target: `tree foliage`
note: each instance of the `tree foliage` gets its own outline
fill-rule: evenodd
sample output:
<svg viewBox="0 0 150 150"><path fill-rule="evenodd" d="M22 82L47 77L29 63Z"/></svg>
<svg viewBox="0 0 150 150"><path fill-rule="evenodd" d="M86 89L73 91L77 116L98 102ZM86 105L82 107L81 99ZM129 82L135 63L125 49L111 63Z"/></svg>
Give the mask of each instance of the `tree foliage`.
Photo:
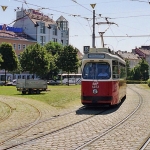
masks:
<svg viewBox="0 0 150 150"><path fill-rule="evenodd" d="M63 69L61 70L67 72L68 74L73 72L76 73L79 65L79 61L77 56L78 50L72 46L70 45L66 46L65 46L62 53L60 53L59 58L59 68ZM68 79L68 86L69 84L69 77Z"/></svg>
<svg viewBox="0 0 150 150"><path fill-rule="evenodd" d="M126 62L126 69L127 75L127 79L130 79L131 77L131 73L130 64L129 60L125 60Z"/></svg>
<svg viewBox="0 0 150 150"><path fill-rule="evenodd" d="M2 55L0 53L0 66L2 61L3 63Z"/></svg>
<svg viewBox="0 0 150 150"><path fill-rule="evenodd" d="M3 63L2 61L1 64L0 68L3 69L7 70L8 71L12 71L16 69L17 69L18 65L18 59L16 54L11 44L7 43L2 43L0 46L0 53L2 56Z"/></svg>
<svg viewBox="0 0 150 150"><path fill-rule="evenodd" d="M59 54L62 53L63 49L63 45L59 43L50 41L49 43L48 43L44 46L46 49L53 57L52 59L54 60L52 62L51 60L50 67L51 68L47 76L47 78L51 78L55 79L53 78L58 75L59 71L59 66L58 68L59 60Z"/></svg>
<svg viewBox="0 0 150 150"><path fill-rule="evenodd" d="M49 42L44 46L48 52L50 52L53 56L57 54L61 53L61 52L63 49L63 45L59 43L50 41L51 42Z"/></svg>
<svg viewBox="0 0 150 150"><path fill-rule="evenodd" d="M79 61L77 57L78 50L72 46L70 45L66 46L65 46L63 51L59 56L59 66L62 70L67 72L68 74L72 72L76 72L77 70L79 65Z"/></svg>
<svg viewBox="0 0 150 150"><path fill-rule="evenodd" d="M28 71L32 74L35 74L41 77L44 77L48 72L50 68L50 63L52 59L52 56L47 52L45 48L38 44L33 44L35 45L31 45L26 48L21 54L20 59L20 63L23 70L24 71Z"/></svg>
<svg viewBox="0 0 150 150"><path fill-rule="evenodd" d="M149 66L147 62L145 62L147 61L143 59L131 70L131 74L129 75L131 75L131 79L136 80L147 80L149 77Z"/></svg>
<svg viewBox="0 0 150 150"><path fill-rule="evenodd" d="M19 64L17 56L11 44L7 43L2 43L0 46L0 53L2 57L1 56L0 69L4 69L5 71L5 85L6 83L6 71L13 71L17 69L18 68L18 64Z"/></svg>

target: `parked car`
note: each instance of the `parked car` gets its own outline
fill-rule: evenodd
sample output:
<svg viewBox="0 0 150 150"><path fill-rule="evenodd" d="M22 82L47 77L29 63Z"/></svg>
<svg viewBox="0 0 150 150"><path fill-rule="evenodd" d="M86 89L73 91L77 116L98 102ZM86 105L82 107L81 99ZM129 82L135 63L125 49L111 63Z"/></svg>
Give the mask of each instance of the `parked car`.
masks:
<svg viewBox="0 0 150 150"><path fill-rule="evenodd" d="M48 80L47 84L50 85L56 85L60 84L60 83L54 80Z"/></svg>
<svg viewBox="0 0 150 150"><path fill-rule="evenodd" d="M9 86L16 86L16 82L17 80L15 78L14 80L7 83L6 85Z"/></svg>
<svg viewBox="0 0 150 150"><path fill-rule="evenodd" d="M5 85L4 81L0 81L0 86L1 86Z"/></svg>

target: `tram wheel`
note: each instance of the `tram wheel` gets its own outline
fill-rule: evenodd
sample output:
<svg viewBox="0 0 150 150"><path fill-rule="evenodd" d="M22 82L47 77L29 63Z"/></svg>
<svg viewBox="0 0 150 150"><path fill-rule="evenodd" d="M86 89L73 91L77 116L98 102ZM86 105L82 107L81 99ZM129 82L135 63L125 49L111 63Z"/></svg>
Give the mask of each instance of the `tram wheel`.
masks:
<svg viewBox="0 0 150 150"><path fill-rule="evenodd" d="M36 90L36 94L40 94L40 90Z"/></svg>
<svg viewBox="0 0 150 150"><path fill-rule="evenodd" d="M26 91L22 91L22 94L26 94Z"/></svg>

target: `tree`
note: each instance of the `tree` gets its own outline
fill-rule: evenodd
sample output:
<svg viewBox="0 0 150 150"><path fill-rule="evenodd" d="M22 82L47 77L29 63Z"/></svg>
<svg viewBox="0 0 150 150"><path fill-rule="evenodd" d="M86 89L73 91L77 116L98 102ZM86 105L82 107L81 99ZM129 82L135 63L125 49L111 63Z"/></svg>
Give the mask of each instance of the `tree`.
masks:
<svg viewBox="0 0 150 150"><path fill-rule="evenodd" d="M53 78L54 80L54 77L58 75L59 71L58 64L59 64L58 60L59 61L58 57L59 59L59 55L63 50L63 45L59 43L50 41L50 42L45 45L44 46L49 53L53 56L53 61L51 61L50 66L51 69L50 70L47 76L47 78Z"/></svg>
<svg viewBox="0 0 150 150"><path fill-rule="evenodd" d="M149 77L149 66L147 62L143 59L131 70L131 75L133 80L142 80L140 79L147 80Z"/></svg>
<svg viewBox="0 0 150 150"><path fill-rule="evenodd" d="M139 63L140 68L140 72L143 79L146 80L149 78L149 66L147 62L145 61L147 60L142 59Z"/></svg>
<svg viewBox="0 0 150 150"><path fill-rule="evenodd" d="M26 48L21 54L20 59L20 63L23 70L24 71L28 71L32 74L35 74L43 78L44 77L45 77L48 72L50 68L50 63L52 59L52 56L47 52L45 48L38 44L33 44L35 45L31 45Z"/></svg>
<svg viewBox="0 0 150 150"><path fill-rule="evenodd" d="M44 46L48 52L49 52L54 56L56 54L60 53L63 49L63 45L59 43L50 41L51 42L49 42L46 44Z"/></svg>
<svg viewBox="0 0 150 150"><path fill-rule="evenodd" d="M140 65L136 65L132 70L132 74L133 80L140 80L141 78Z"/></svg>
<svg viewBox="0 0 150 150"><path fill-rule="evenodd" d="M126 58L125 62L126 60L126 69L127 75L127 79L131 79L131 72L129 59L128 61Z"/></svg>
<svg viewBox="0 0 150 150"><path fill-rule="evenodd" d="M3 62L1 62L0 70L1 69L5 69L5 85L6 83L6 71L12 71L16 69L17 69L18 65L18 59L16 54L11 44L7 43L2 43L0 46L0 53L2 56Z"/></svg>
<svg viewBox="0 0 150 150"><path fill-rule="evenodd" d="M60 53L59 58L59 68L63 69L62 70L67 72L68 74L72 72L76 73L79 65L79 61L77 57L78 50L72 46L70 45L66 46L65 46L63 51L64 52ZM69 75L68 77L68 86L69 84Z"/></svg>
<svg viewBox="0 0 150 150"><path fill-rule="evenodd" d="M1 67L1 62L3 62L2 55L0 53L0 65Z"/></svg>

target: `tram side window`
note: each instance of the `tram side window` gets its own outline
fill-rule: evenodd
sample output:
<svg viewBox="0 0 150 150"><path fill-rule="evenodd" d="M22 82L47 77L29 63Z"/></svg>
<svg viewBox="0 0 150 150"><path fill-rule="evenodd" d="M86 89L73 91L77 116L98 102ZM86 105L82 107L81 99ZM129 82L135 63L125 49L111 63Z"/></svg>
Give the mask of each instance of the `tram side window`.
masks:
<svg viewBox="0 0 150 150"><path fill-rule="evenodd" d="M112 62L112 72L113 72L112 76L114 79L118 79L119 77L119 70L118 61L114 60Z"/></svg>
<svg viewBox="0 0 150 150"><path fill-rule="evenodd" d="M119 67L120 74L120 78L126 78L126 68L124 64L120 63L119 62L120 69Z"/></svg>

